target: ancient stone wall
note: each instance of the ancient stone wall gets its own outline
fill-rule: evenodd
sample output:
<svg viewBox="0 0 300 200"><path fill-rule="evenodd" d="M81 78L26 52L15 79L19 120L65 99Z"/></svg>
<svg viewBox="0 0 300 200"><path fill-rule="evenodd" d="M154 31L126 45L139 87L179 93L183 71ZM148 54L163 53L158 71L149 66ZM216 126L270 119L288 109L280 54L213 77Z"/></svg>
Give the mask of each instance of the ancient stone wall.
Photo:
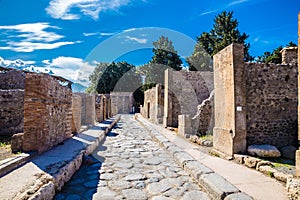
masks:
<svg viewBox="0 0 300 200"><path fill-rule="evenodd" d="M300 50L300 11L298 14L298 99L300 99L300 88L299 90L300 82ZM299 178L300 176L300 144L300 117L298 117L298 144L299 150L296 151L296 174ZM300 116L300 105L298 102L298 116Z"/></svg>
<svg viewBox="0 0 300 200"><path fill-rule="evenodd" d="M245 77L247 90L246 95L247 107L246 105L247 115L247 146L254 144L270 144L279 148L290 145L296 146L297 142L297 106L298 102L297 65L283 65L269 64L245 63Z"/></svg>
<svg viewBox="0 0 300 200"><path fill-rule="evenodd" d="M96 121L98 122L102 122L102 121L106 120L106 112L107 110L106 105L107 101L105 95L101 94L100 95L96 95L96 108L95 106L96 112Z"/></svg>
<svg viewBox="0 0 300 200"><path fill-rule="evenodd" d="M107 119L111 117L112 117L111 110L111 101L110 94L104 94L104 95L106 98L106 119Z"/></svg>
<svg viewBox="0 0 300 200"><path fill-rule="evenodd" d="M227 47L214 56L215 90L215 117L214 140L214 148L223 152L231 156L235 153L245 152L247 146L254 144L270 144L279 148L290 145L296 145L297 141L297 108L298 100L297 95L298 91L297 76L297 66L290 64L278 65L274 64L246 63L243 62L243 46L239 44L232 44Z"/></svg>
<svg viewBox="0 0 300 200"><path fill-rule="evenodd" d="M150 121L154 122L155 123L162 123L163 115L164 97L164 93L163 86L159 84L156 85L156 86L146 91L145 90L144 101L144 105L141 112L144 117L150 119Z"/></svg>
<svg viewBox="0 0 300 200"><path fill-rule="evenodd" d="M286 47L281 50L282 58L282 64L289 64L296 65L298 62L298 48L296 47Z"/></svg>
<svg viewBox="0 0 300 200"><path fill-rule="evenodd" d="M78 95L74 93L72 95L72 133L79 133L81 128L81 124L82 110L82 100L81 96Z"/></svg>
<svg viewBox="0 0 300 200"><path fill-rule="evenodd" d="M23 132L24 122L24 90L18 89L12 89L10 90L0 90L0 135L11 136L14 134Z"/></svg>
<svg viewBox="0 0 300 200"><path fill-rule="evenodd" d="M96 117L95 104L95 95L83 93L75 93L75 94L80 96L82 100L81 109L81 124L84 125L95 125Z"/></svg>
<svg viewBox="0 0 300 200"><path fill-rule="evenodd" d="M45 151L62 142L66 139L72 136L71 130L72 116L72 92L70 88L63 86L52 76L45 74L41 74L27 73L25 83L24 126L24 138L23 147L24 151L36 151L40 153Z"/></svg>
<svg viewBox="0 0 300 200"><path fill-rule="evenodd" d="M132 112L132 109L134 104L133 93L129 92L112 92L110 93L111 103L111 115L113 116L117 114L128 114Z"/></svg>
<svg viewBox="0 0 300 200"><path fill-rule="evenodd" d="M25 73L21 71L17 70L8 70L2 71L0 68L0 89L4 90L17 89L24 89L25 87Z"/></svg>
<svg viewBox="0 0 300 200"><path fill-rule="evenodd" d="M23 132L24 122L24 95L25 79L25 75L22 71L12 70L6 70L2 69L4 70L0 70L0 135L11 136L14 134Z"/></svg>
<svg viewBox="0 0 300 200"><path fill-rule="evenodd" d="M192 116L196 114L197 110L197 106L202 103L202 101L209 97L209 91L208 86L210 89L213 84L213 72L192 72L174 71L169 69L165 71L165 94L169 94L164 96L164 123L163 123L165 127L169 126L176 127L178 126L178 115L188 115ZM205 79L202 77L205 76Z"/></svg>

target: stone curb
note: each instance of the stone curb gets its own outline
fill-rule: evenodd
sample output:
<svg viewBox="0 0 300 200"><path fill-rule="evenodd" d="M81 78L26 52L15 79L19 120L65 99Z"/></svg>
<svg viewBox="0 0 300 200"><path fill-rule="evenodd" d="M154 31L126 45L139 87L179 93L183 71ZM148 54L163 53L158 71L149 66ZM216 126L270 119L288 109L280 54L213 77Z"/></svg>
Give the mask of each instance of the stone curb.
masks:
<svg viewBox="0 0 300 200"><path fill-rule="evenodd" d="M35 181L35 183L27 185L21 191L17 191L13 199L51 199L55 196L55 192L60 191L66 182L70 180L73 175L80 167L83 161L84 156L91 154L104 139L106 134L114 127L116 123L120 120L121 116L119 114L113 118L113 120L108 126L98 132L98 137L89 143L84 146L83 149L74 154L73 158L65 163L52 163L53 167L49 166L50 168L43 171L40 175ZM27 155L26 161L30 161L32 157ZM36 155L34 159L39 158ZM59 147L63 149L63 145Z"/></svg>
<svg viewBox="0 0 300 200"><path fill-rule="evenodd" d="M151 123L147 121L141 116L136 114L136 120L140 122L148 131L153 138L170 153L177 163L191 176L206 190L208 191L211 196L214 200L249 200L254 199L246 194L241 192L238 188L233 185L221 176L208 167L202 164L196 160L191 155L187 153L176 145L168 140L165 136L161 135L158 130L155 129L148 124Z"/></svg>
<svg viewBox="0 0 300 200"><path fill-rule="evenodd" d="M34 157L37 154L31 154L23 153L14 157L5 159L0 162L0 177L1 177L8 173L14 169L22 165Z"/></svg>
<svg viewBox="0 0 300 200"><path fill-rule="evenodd" d="M29 161L38 155L34 152L32 153L23 153L14 157L5 159L5 160L0 161L0 178L13 170ZM87 155L91 154L99 144L104 138L104 134L99 134L99 139L89 146L85 147L87 148L85 152ZM118 114L115 119L104 131L105 134L107 134L115 125L120 119L120 117ZM83 125L79 133L81 133L93 127L92 125Z"/></svg>

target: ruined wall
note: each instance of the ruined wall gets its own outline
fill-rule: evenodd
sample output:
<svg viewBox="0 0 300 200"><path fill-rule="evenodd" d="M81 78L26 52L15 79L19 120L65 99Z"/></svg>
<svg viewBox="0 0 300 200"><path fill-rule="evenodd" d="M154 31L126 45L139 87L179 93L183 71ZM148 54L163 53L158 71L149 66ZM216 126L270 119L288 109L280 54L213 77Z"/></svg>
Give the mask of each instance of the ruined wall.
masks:
<svg viewBox="0 0 300 200"><path fill-rule="evenodd" d="M23 132L24 122L24 95L25 79L25 75L23 72L15 70L8 71L0 71L0 135L11 136L14 134Z"/></svg>
<svg viewBox="0 0 300 200"><path fill-rule="evenodd" d="M81 124L84 125L95 125L96 114L95 107L95 95L83 93L75 93L75 94L80 96L82 100L81 109Z"/></svg>
<svg viewBox="0 0 300 200"><path fill-rule="evenodd" d="M197 110L197 106L202 103L202 101L209 97L209 93L208 84L211 89L211 85L213 85L213 72L190 72L174 71L169 69L165 71L165 94L164 101L164 127L169 126L178 127L178 115L188 115L192 116L196 114ZM203 77L204 75L207 80L206 82Z"/></svg>
<svg viewBox="0 0 300 200"><path fill-rule="evenodd" d="M104 95L106 98L106 119L107 119L111 117L112 117L111 110L111 101L110 94L104 94Z"/></svg>
<svg viewBox="0 0 300 200"><path fill-rule="evenodd" d="M37 151L40 153L45 151L62 142L67 138L71 137L72 109L72 94L70 88L60 85L58 81L52 76L45 74L41 74L27 73L25 81L25 94L24 117L24 138L23 147L24 151Z"/></svg>
<svg viewBox="0 0 300 200"><path fill-rule="evenodd" d="M297 142L297 106L298 102L297 65L283 65L269 64L245 63L245 74L247 93L246 91L247 111L247 146L254 144L270 144L279 148L290 145L296 146Z"/></svg>
<svg viewBox="0 0 300 200"><path fill-rule="evenodd" d="M147 118L151 119L149 120L155 123L162 123L163 114L164 98L164 93L163 86L159 84L156 85L156 86L152 88L145 91L144 98L144 104L141 111L142 115L146 118Z"/></svg>
<svg viewBox="0 0 300 200"><path fill-rule="evenodd" d="M111 94L110 92L111 104L111 115L113 116L117 114L128 114L132 112L132 108L134 104L133 93L129 92L112 92Z"/></svg>
<svg viewBox="0 0 300 200"><path fill-rule="evenodd" d="M82 104L82 100L81 96L78 95L74 93L72 95L72 133L79 133L81 128L81 124L82 110L81 108Z"/></svg>
<svg viewBox="0 0 300 200"><path fill-rule="evenodd" d="M24 89L25 87L25 73L21 71L17 70L1 71L0 69L0 89L4 90L17 89Z"/></svg>
<svg viewBox="0 0 300 200"><path fill-rule="evenodd" d="M246 102L245 93L244 68L244 63L243 58L244 53L242 44L231 44L222 50L213 57L214 67L214 91L215 95L214 98L215 126L213 130L213 144L214 148L231 156L235 153L245 152L246 148L246 107L245 109Z"/></svg>
<svg viewBox="0 0 300 200"><path fill-rule="evenodd" d="M254 144L270 144L279 148L290 145L296 146L297 140L297 106L298 102L297 65L287 64L278 65L274 64L246 63L243 62L243 46L240 44L232 44L227 47L214 56L215 90L215 117L214 140L214 148L223 152L229 155L245 151L247 146Z"/></svg>
<svg viewBox="0 0 300 200"><path fill-rule="evenodd" d="M12 136L14 134L23 132L24 122L24 90L18 89L14 89L12 90L0 90L0 135Z"/></svg>
<svg viewBox="0 0 300 200"><path fill-rule="evenodd" d="M106 109L107 111L106 104L106 99L105 95L101 95L103 94L99 95L96 95L96 105L95 110L96 108L96 121L98 122L102 122L102 121L106 120Z"/></svg>
<svg viewBox="0 0 300 200"><path fill-rule="evenodd" d="M289 64L296 65L298 62L298 48L296 47L286 47L281 50L282 58L282 64Z"/></svg>
<svg viewBox="0 0 300 200"><path fill-rule="evenodd" d="M299 90L300 82L300 50L300 11L298 14L298 99L300 99L300 88ZM296 174L299 178L300 176L300 117L298 117L298 144L299 150L296 151ZM298 116L300 116L300 105L298 102Z"/></svg>

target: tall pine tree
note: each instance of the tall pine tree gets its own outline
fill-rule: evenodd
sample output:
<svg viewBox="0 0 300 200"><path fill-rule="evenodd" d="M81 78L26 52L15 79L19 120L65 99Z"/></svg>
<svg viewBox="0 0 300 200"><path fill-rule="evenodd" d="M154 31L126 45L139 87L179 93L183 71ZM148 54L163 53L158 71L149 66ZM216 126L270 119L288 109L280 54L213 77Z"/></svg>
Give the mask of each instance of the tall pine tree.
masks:
<svg viewBox="0 0 300 200"><path fill-rule="evenodd" d="M250 44L245 42L249 36L245 33L241 33L238 28L239 24L237 20L233 18L233 12L228 12L224 11L216 16L214 20L214 24L212 29L208 32L203 32L197 39L197 44L199 48L195 47L194 53L188 59L187 58L190 70L195 70L195 69L199 70L207 69L208 65L206 63L202 63L202 68L197 60L199 56L205 57L205 52L212 56L214 55L224 48L232 43L240 43L244 44L244 61L251 61L254 59L249 53ZM202 51L203 48L206 51Z"/></svg>

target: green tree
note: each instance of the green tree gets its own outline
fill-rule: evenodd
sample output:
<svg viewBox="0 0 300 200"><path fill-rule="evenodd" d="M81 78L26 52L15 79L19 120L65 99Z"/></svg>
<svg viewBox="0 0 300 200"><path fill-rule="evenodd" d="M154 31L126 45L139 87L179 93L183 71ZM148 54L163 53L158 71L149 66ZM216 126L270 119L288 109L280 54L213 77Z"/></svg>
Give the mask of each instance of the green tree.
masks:
<svg viewBox="0 0 300 200"><path fill-rule="evenodd" d="M183 63L182 62L175 49L171 40L168 39L168 37L162 36L158 39L158 40L153 43L154 48L152 50L154 54L151 61L149 62L152 64L158 64L165 65L174 69L178 71L182 69L181 64Z"/></svg>
<svg viewBox="0 0 300 200"><path fill-rule="evenodd" d="M136 73L136 69L135 66L130 64L126 62L112 62L105 70L101 75L101 76L98 80L96 90L99 93L109 93L113 91L126 92L132 92L136 90L141 84L141 80L140 76Z"/></svg>
<svg viewBox="0 0 300 200"><path fill-rule="evenodd" d="M165 84L163 83L164 77L164 71L169 68L171 68L178 71L182 69L182 61L176 51L172 41L167 38L169 37L161 36L157 41L153 42L153 48L152 50L154 54L150 62L144 65L139 67L139 72L144 78L144 82L147 86L147 88L150 88L154 86L157 83Z"/></svg>
<svg viewBox="0 0 300 200"><path fill-rule="evenodd" d="M211 56L215 55L217 53L224 48L232 43L240 43L244 44L244 61L251 61L254 59L249 53L250 44L245 42L249 36L245 33L241 33L238 28L239 24L237 20L233 18L233 12L224 11L215 17L214 22L213 28L209 32L205 32L200 35L197 39L197 44L202 46L205 51ZM189 61L191 64L196 62ZM197 52L192 53L196 54ZM197 48L194 49L197 50Z"/></svg>
<svg viewBox="0 0 300 200"><path fill-rule="evenodd" d="M212 71L212 60L210 55L205 51L203 46L201 43L197 43L194 48L194 51L191 56L187 57L186 60L189 66L189 71Z"/></svg>
<svg viewBox="0 0 300 200"><path fill-rule="evenodd" d="M281 44L280 46L273 50L272 53L267 51L268 52L263 52L265 53L261 56L258 56L257 60L258 62L267 63L271 63L280 64L282 61L282 56L281 51L283 48ZM297 47L297 45L291 41L285 46L288 47Z"/></svg>
<svg viewBox="0 0 300 200"><path fill-rule="evenodd" d="M104 71L107 67L108 65L109 67L109 63L104 63L100 62L102 63L98 63L93 72L90 74L89 79L90 83L87 89L86 90L87 93L95 93L97 92L96 87L97 87L98 79L100 78Z"/></svg>

